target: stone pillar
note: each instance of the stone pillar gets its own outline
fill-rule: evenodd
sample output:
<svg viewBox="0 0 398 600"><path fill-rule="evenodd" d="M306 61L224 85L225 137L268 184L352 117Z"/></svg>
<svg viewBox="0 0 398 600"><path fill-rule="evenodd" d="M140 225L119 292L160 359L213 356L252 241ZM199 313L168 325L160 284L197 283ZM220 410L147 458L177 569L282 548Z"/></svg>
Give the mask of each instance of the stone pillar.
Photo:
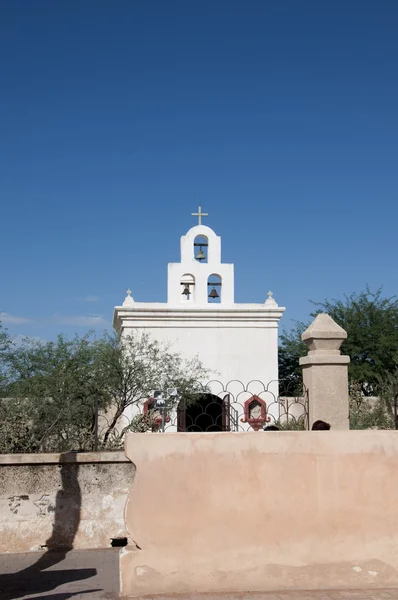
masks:
<svg viewBox="0 0 398 600"><path fill-rule="evenodd" d="M346 331L342 328L327 314L321 313L315 318L313 322L302 335L302 339L308 347L308 355L300 359L300 364L303 370L303 382L305 391L308 395L309 415L309 428L318 419L328 422L334 430L349 429L348 373L349 356L341 355L340 347L347 335Z"/></svg>

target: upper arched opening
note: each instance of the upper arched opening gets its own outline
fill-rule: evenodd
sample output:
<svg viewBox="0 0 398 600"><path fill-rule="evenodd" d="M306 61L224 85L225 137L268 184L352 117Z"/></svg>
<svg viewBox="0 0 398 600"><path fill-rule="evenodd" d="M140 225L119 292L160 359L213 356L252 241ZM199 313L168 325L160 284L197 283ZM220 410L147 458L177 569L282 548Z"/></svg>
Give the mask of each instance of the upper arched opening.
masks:
<svg viewBox="0 0 398 600"><path fill-rule="evenodd" d="M186 235L181 237L181 261L189 263L193 260L196 262L207 262L216 265L221 262L221 238L215 234L213 230L206 226L202 225L197 225L189 230ZM199 260L196 258L200 250L202 251L198 256L203 258ZM202 257L204 253L205 258Z"/></svg>
<svg viewBox="0 0 398 600"><path fill-rule="evenodd" d="M207 236L200 234L195 237L193 247L193 253L195 260L201 263L208 263L208 250L209 244Z"/></svg>

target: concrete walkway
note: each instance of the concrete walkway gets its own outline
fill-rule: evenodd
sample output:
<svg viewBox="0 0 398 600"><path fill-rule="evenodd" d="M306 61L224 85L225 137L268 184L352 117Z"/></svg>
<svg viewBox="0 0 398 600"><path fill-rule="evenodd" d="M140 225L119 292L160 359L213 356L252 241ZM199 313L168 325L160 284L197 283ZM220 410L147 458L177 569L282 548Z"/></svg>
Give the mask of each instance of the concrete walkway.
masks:
<svg viewBox="0 0 398 600"><path fill-rule="evenodd" d="M35 599L58 600L114 600L119 598L119 575L118 570L119 548L94 550L76 550L66 553L44 553L0 554L0 600L31 600ZM308 591L238 594L229 594L180 596L177 600L251 600L398 600L398 590L375 590L359 591L351 590L349 591ZM157 596L156 598L145 600L170 600L170 597Z"/></svg>
<svg viewBox="0 0 398 600"><path fill-rule="evenodd" d="M95 550L75 550L67 553L51 552L42 553L0 554L0 600L31 600L35 599L58 600L66 600L71 598L75 600L114 599L119 597L119 575L118 571L119 555L119 548L111 548Z"/></svg>

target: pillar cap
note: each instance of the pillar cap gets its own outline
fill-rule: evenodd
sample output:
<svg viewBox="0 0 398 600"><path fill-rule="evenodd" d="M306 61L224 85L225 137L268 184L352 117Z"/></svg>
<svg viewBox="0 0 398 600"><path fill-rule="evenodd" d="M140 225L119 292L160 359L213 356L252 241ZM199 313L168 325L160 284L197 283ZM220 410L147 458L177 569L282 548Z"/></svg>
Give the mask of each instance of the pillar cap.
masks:
<svg viewBox="0 0 398 600"><path fill-rule="evenodd" d="M326 313L319 313L311 324L301 336L302 340L307 344L309 356L316 353L340 355L340 346L347 337L346 331L340 326Z"/></svg>

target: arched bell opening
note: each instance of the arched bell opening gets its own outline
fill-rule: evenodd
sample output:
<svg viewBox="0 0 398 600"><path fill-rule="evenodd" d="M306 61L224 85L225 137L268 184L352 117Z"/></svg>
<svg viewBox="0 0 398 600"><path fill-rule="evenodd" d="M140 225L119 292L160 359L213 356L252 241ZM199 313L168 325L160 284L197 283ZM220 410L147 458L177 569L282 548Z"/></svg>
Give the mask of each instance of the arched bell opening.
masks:
<svg viewBox="0 0 398 600"><path fill-rule="evenodd" d="M208 278L207 287L208 285L208 302L213 304L214 303L220 303L222 294L222 277L217 274L211 274Z"/></svg>
<svg viewBox="0 0 398 600"><path fill-rule="evenodd" d="M180 283L181 291L181 302L185 303L189 302L193 302L195 297L195 277L191 274L184 274L181 279Z"/></svg>
<svg viewBox="0 0 398 600"><path fill-rule="evenodd" d="M208 238L204 235L197 235L194 240L194 248L193 248L195 260L201 263L208 263Z"/></svg>

